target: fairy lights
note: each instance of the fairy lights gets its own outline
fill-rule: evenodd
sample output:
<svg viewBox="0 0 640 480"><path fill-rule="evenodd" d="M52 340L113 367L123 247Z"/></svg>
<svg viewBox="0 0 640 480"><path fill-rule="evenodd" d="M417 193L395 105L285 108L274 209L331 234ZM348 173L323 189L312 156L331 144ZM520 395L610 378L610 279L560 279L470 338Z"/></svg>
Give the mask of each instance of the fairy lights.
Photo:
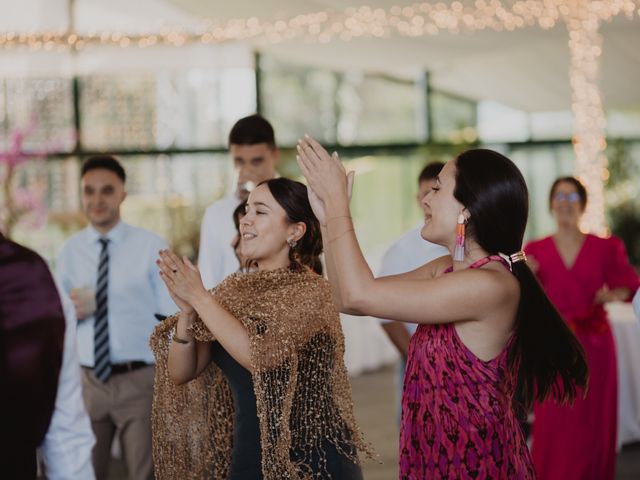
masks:
<svg viewBox="0 0 640 480"><path fill-rule="evenodd" d="M610 19L618 15L633 17L640 14L640 0L603 0L597 1L575 0L522 0L511 2L496 0L476 0L475 2L417 3L411 5L380 8L368 6L352 7L340 12L318 12L273 19L262 19L255 17L222 21L203 20L192 29L163 27L159 31L140 34L128 34L124 32L92 32L85 34L74 32L10 32L0 33L0 49L25 48L36 50L49 50L70 48L80 49L92 44L118 46L125 48L146 48L159 45L181 46L192 43L215 44L253 39L274 43L301 38L312 41L327 42L334 40L346 41L362 37L385 37L394 34L411 37L435 35L441 32L458 33L462 31L478 31L487 29L497 31L511 31L527 27L536 26L546 30L552 28L578 8L588 10L589 16L597 22Z"/></svg>
<svg viewBox="0 0 640 480"><path fill-rule="evenodd" d="M575 120L573 143L576 157L574 170L589 192L589 200L581 226L584 231L597 233L602 235L608 233L605 220L604 181L608 175L607 166L608 162L604 152L606 141L604 133L605 117L600 91L598 87L599 61L602 51L602 37L599 31L599 21L595 11L584 7L586 2L578 0L563 12L569 34L569 43L571 60L570 67L570 81L572 89L572 108Z"/></svg>
<svg viewBox="0 0 640 480"><path fill-rule="evenodd" d="M599 32L601 23L620 15L630 18L640 17L640 0L519 0L515 1L475 0L432 3L428 2L382 8L367 6L352 7L340 12L317 12L281 18L263 19L255 17L222 21L204 20L191 30L183 28L162 28L158 31L140 34L130 34L123 32L92 32L85 34L74 32L10 32L0 33L0 50L18 49L56 51L72 49L78 51L90 45L118 46L122 48L148 48L160 45L179 47L190 44L218 44L247 40L254 40L271 44L298 39L323 43L334 41L348 41L359 38L382 38L394 35L409 37L433 36L442 32L511 31L536 26L548 31L561 22L567 25L571 58L569 77L572 89L572 110L575 116L574 146L576 155L575 171L589 190L590 200L584 218L583 229L605 234L603 179L607 176L607 160L605 156L604 115L600 93L597 83L600 57L602 53L602 38Z"/></svg>

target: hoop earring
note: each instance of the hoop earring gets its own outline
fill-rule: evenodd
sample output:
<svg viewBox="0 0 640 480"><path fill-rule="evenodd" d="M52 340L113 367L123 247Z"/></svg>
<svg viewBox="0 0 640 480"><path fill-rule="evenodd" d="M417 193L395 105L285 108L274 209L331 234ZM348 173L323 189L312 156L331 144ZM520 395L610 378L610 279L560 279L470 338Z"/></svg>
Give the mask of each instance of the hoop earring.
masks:
<svg viewBox="0 0 640 480"><path fill-rule="evenodd" d="M456 232L456 241L454 253L453 258L454 261L464 261L465 230L465 225L466 221L464 216L461 212L458 217L457 221Z"/></svg>

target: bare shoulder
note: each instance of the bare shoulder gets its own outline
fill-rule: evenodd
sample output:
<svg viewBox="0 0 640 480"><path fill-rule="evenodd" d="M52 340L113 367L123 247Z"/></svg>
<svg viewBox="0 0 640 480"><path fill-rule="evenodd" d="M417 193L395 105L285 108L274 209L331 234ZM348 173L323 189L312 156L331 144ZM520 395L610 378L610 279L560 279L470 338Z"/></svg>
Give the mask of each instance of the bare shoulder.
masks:
<svg viewBox="0 0 640 480"><path fill-rule="evenodd" d="M501 264L496 261L486 265L481 268L467 269L453 273L452 277L458 276L459 287L470 292L474 291L476 295L482 296L488 304L501 305L507 306L517 304L520 297L520 286L516 277L507 269Z"/></svg>

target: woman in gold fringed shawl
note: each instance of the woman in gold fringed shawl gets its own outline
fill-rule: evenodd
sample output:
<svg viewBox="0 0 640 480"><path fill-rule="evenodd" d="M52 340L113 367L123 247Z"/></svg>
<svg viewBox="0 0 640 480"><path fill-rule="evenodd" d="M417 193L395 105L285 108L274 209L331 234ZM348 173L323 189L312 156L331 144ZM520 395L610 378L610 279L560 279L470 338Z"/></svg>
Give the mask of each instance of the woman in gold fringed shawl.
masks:
<svg viewBox="0 0 640 480"><path fill-rule="evenodd" d="M197 267L168 251L160 252L161 275L180 310L157 327L151 339L157 365L153 413L153 442L156 476L160 479L334 479L349 480L362 478L357 449L371 453L357 428L352 409L351 392L343 359L344 341L338 314L332 302L330 286L322 276L319 258L322 248L320 226L309 204L306 187L298 182L281 178L261 183L250 195L245 215L240 222L242 257L252 259L251 272L232 274L210 292L204 290Z"/></svg>

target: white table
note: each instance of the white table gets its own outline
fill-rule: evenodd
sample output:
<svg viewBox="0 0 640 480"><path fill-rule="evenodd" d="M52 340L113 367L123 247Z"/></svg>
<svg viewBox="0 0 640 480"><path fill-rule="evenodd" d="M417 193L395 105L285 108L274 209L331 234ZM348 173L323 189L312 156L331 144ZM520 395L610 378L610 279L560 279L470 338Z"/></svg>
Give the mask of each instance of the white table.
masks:
<svg viewBox="0 0 640 480"><path fill-rule="evenodd" d="M615 302L607 305L607 309L612 326L616 344L618 375L618 446L633 442L640 441L640 322L635 316L631 304Z"/></svg>

